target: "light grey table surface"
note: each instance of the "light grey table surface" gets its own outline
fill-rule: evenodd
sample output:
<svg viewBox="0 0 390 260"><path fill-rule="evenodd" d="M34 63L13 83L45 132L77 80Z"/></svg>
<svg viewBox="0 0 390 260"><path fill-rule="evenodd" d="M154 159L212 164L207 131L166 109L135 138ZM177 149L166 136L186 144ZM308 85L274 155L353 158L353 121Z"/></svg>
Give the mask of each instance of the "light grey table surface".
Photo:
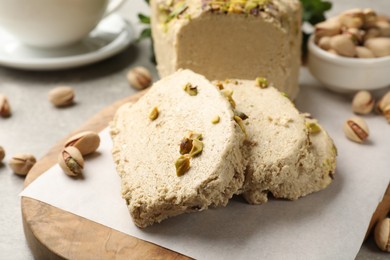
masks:
<svg viewBox="0 0 390 260"><path fill-rule="evenodd" d="M77 129L82 123L108 105L135 92L128 84L126 80L126 73L132 67L139 65L145 66L151 70L155 80L158 79L154 65L149 61L150 51L150 45L147 41L140 44L134 44L118 55L99 63L86 67L64 71L46 72L35 72L10 69L0 66L0 92L8 97L12 107L13 113L12 117L5 119L0 118L0 145L6 149L6 162L14 153L25 152L34 154L38 159L44 156L55 143L73 130ZM19 193L23 188L24 179L13 174L7 165L3 163L0 167L0 259L32 259L33 257L28 247L23 233ZM76 104L72 107L61 109L54 108L47 100L48 91L58 85L69 85L74 87L76 91ZM340 0L335 2L334 9L328 14L333 14L342 10L358 6L365 7L372 7L390 15L390 0ZM119 12L133 23L138 32L141 27L137 22L136 14L141 10L148 10L142 0L130 0L123 6ZM371 237L362 246L356 259L376 259L380 260L389 259L390 255L379 251Z"/></svg>

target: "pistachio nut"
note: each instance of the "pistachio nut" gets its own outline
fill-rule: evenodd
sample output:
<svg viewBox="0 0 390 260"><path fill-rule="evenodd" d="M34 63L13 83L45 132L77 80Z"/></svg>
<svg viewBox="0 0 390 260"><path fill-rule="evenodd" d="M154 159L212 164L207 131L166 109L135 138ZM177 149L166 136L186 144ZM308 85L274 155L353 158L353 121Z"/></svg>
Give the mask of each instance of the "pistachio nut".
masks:
<svg viewBox="0 0 390 260"><path fill-rule="evenodd" d="M341 15L348 15L356 17L360 17L363 18L364 16L364 10L360 8L352 8L354 9L349 9L341 13Z"/></svg>
<svg viewBox="0 0 390 260"><path fill-rule="evenodd" d="M377 21L375 25L376 27L377 28L378 28L380 32L380 36L383 37L390 37L390 22L382 21Z"/></svg>
<svg viewBox="0 0 390 260"><path fill-rule="evenodd" d="M377 21L381 21L390 22L390 17L386 15L378 14L377 17Z"/></svg>
<svg viewBox="0 0 390 260"><path fill-rule="evenodd" d="M189 154L190 157L194 157L200 154L201 152L202 154L203 148L203 142L197 139L193 139L192 142L192 146L191 150Z"/></svg>
<svg viewBox="0 0 390 260"><path fill-rule="evenodd" d="M0 165L5 157L5 151L3 147L1 145L0 148Z"/></svg>
<svg viewBox="0 0 390 260"><path fill-rule="evenodd" d="M386 252L390 252L390 218L385 218L377 223L375 229L374 235L375 241L377 245L381 250Z"/></svg>
<svg viewBox="0 0 390 260"><path fill-rule="evenodd" d="M365 47L359 46L357 46L356 49L357 57L360 58L375 58L375 57L372 51Z"/></svg>
<svg viewBox="0 0 390 260"><path fill-rule="evenodd" d="M377 103L375 107L375 112L379 114L381 114L385 111L383 110L390 105L390 91L388 91Z"/></svg>
<svg viewBox="0 0 390 260"><path fill-rule="evenodd" d="M333 36L339 34L341 30L341 25L339 21L334 19L333 20L329 20L316 24L315 29L315 35L318 39L319 38L326 36Z"/></svg>
<svg viewBox="0 0 390 260"><path fill-rule="evenodd" d="M153 121L157 119L159 115L159 111L157 107L155 107L150 111L149 116L149 118L152 122Z"/></svg>
<svg viewBox="0 0 390 260"><path fill-rule="evenodd" d="M390 105L387 105L383 110L383 114L387 120L389 124L390 122Z"/></svg>
<svg viewBox="0 0 390 260"><path fill-rule="evenodd" d="M364 22L364 14L362 9L356 8L357 9L353 9L346 11L339 16L339 20L342 26L344 26L348 28L360 28L363 26Z"/></svg>
<svg viewBox="0 0 390 260"><path fill-rule="evenodd" d="M362 43L363 41L364 31L360 30L356 28L348 28L342 33L349 36L354 43L355 44L357 45Z"/></svg>
<svg viewBox="0 0 390 260"><path fill-rule="evenodd" d="M236 110L232 111L234 112L234 115L239 117L243 120L249 119L248 118L248 116L244 113L240 111Z"/></svg>
<svg viewBox="0 0 390 260"><path fill-rule="evenodd" d="M77 176L81 174L84 166L84 160L81 153L77 148L72 146L68 146L61 151L58 157L58 162L60 166L65 173L70 176Z"/></svg>
<svg viewBox="0 0 390 260"><path fill-rule="evenodd" d="M181 155L188 154L189 154L192 149L193 145L193 140L189 138L185 137L184 140L183 138L180 144L180 151L179 151Z"/></svg>
<svg viewBox="0 0 390 260"><path fill-rule="evenodd" d="M222 93L229 102L234 109L236 106L236 104L232 96L233 96L233 90L228 89L224 89L221 91Z"/></svg>
<svg viewBox="0 0 390 260"><path fill-rule="evenodd" d="M22 176L26 176L36 162L36 160L34 156L30 154L26 154L20 153L22 154L17 154L12 157L9 161L9 166L13 171L16 174Z"/></svg>
<svg viewBox="0 0 390 260"><path fill-rule="evenodd" d="M358 114L369 114L372 110L374 106L375 102L370 92L366 91L360 91L355 94L355 95L352 102L352 111Z"/></svg>
<svg viewBox="0 0 390 260"><path fill-rule="evenodd" d="M378 28L372 27L374 28L370 28L366 31L365 32L363 36L363 42L365 42L370 39L373 38L379 37L381 34L380 30Z"/></svg>
<svg viewBox="0 0 390 260"><path fill-rule="evenodd" d="M307 128L308 129L310 134L316 134L320 132L321 132L321 128L317 122L317 120L311 119L307 120L306 120L305 124Z"/></svg>
<svg viewBox="0 0 390 260"><path fill-rule="evenodd" d="M77 134L69 138L65 143L65 147L72 146L76 147L81 153L84 156L92 153L96 151L100 144L100 138L98 134L92 131L85 131Z"/></svg>
<svg viewBox="0 0 390 260"><path fill-rule="evenodd" d="M134 88L140 90L144 89L150 86L152 82L152 77L150 72L144 67L139 66L132 69L127 73L127 79L130 85Z"/></svg>
<svg viewBox="0 0 390 260"><path fill-rule="evenodd" d="M71 87L65 86L61 86L55 88L50 91L49 92L48 96L49 100L54 106L59 107L63 107L71 105L73 102L75 95L74 89Z"/></svg>
<svg viewBox="0 0 390 260"><path fill-rule="evenodd" d="M364 26L365 28L369 28L375 26L376 21L377 23L378 18L377 14L374 10L370 8L367 8L363 10L364 20Z"/></svg>
<svg viewBox="0 0 390 260"><path fill-rule="evenodd" d="M267 79L263 77L258 77L255 79L256 85L257 86L261 88L267 88L269 84Z"/></svg>
<svg viewBox="0 0 390 260"><path fill-rule="evenodd" d="M190 168L190 159L189 155L182 155L177 159L175 163L176 173L179 177L184 175Z"/></svg>
<svg viewBox="0 0 390 260"><path fill-rule="evenodd" d="M330 49L326 52L336 55L338 55L337 51L334 50L334 49Z"/></svg>
<svg viewBox="0 0 390 260"><path fill-rule="evenodd" d="M11 114L11 109L10 105L8 101L8 98L4 95L0 94L0 116L3 117L9 117Z"/></svg>
<svg viewBox="0 0 390 260"><path fill-rule="evenodd" d="M218 87L219 90L223 90L224 88L224 86L222 82L221 81L217 81L213 84L217 87Z"/></svg>
<svg viewBox="0 0 390 260"><path fill-rule="evenodd" d="M247 134L246 129L244 125L243 120L238 116L234 116L233 118L235 121L239 126L242 131L245 135L246 138L247 136Z"/></svg>
<svg viewBox="0 0 390 260"><path fill-rule="evenodd" d="M381 57L390 56L390 38L380 37L378 38L373 38L369 39L365 42L364 46L371 50L375 56L376 57Z"/></svg>
<svg viewBox="0 0 390 260"><path fill-rule="evenodd" d="M369 135L369 131L368 127L366 123L362 118L358 117L354 117L347 120L344 125L344 132L347 138L353 141L358 143L362 143L367 139Z"/></svg>
<svg viewBox="0 0 390 260"><path fill-rule="evenodd" d="M322 37L318 42L318 46L322 49L325 50L329 50L331 47L330 43L331 41L331 37L327 36Z"/></svg>
<svg viewBox="0 0 390 260"><path fill-rule="evenodd" d="M213 117L211 121L213 125L214 124L218 124L220 121L220 117L217 115Z"/></svg>
<svg viewBox="0 0 390 260"><path fill-rule="evenodd" d="M194 86L190 83L188 83L184 85L183 88L184 91L191 96L195 96L199 93L198 92L197 86Z"/></svg>
<svg viewBox="0 0 390 260"><path fill-rule="evenodd" d="M340 55L348 57L354 57L356 54L356 50L355 45L351 38L347 35L338 35L331 38L331 49L333 49Z"/></svg>

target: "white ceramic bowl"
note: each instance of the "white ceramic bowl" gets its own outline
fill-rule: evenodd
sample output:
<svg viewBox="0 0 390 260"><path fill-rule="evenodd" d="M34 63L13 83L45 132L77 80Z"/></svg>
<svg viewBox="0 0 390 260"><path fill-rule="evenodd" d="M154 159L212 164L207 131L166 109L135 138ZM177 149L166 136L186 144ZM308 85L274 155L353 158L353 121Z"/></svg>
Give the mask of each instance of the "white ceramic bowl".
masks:
<svg viewBox="0 0 390 260"><path fill-rule="evenodd" d="M383 88L390 86L390 57L364 59L350 58L344 57L330 53L321 49L315 44L313 34L308 42L309 48L308 66L311 74L327 87L338 92L351 92L359 90L373 90Z"/></svg>

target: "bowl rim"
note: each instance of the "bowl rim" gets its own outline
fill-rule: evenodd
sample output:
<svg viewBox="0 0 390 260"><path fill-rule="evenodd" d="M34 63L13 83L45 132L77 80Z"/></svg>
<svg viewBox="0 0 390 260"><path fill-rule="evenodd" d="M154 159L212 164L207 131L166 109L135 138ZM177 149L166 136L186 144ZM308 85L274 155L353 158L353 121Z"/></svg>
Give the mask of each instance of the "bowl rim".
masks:
<svg viewBox="0 0 390 260"><path fill-rule="evenodd" d="M362 59L357 58L345 57L330 53L322 49L314 43L314 34L312 34L309 39L308 43L309 51L310 52L332 63L346 65L346 66L357 67L362 67L372 65L390 64L390 56L374 58L360 58Z"/></svg>

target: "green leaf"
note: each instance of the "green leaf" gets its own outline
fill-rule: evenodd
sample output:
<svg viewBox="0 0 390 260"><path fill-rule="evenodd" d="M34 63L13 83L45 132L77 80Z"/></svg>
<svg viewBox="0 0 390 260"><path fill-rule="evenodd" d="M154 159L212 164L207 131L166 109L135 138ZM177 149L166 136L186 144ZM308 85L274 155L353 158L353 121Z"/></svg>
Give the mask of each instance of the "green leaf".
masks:
<svg viewBox="0 0 390 260"><path fill-rule="evenodd" d="M303 22L307 22L313 25L314 25L325 20L326 19L325 15L326 11L330 10L332 7L332 3L328 2L329 1L317 0L301 0L302 5L303 9L302 16L302 20ZM307 53L307 43L310 36L311 35L304 32L301 33L303 33L302 44L302 53L303 57L305 57Z"/></svg>
<svg viewBox="0 0 390 260"><path fill-rule="evenodd" d="M313 25L317 23L321 22L325 20L325 12L331 9L332 5L330 2L321 0L301 0L301 1L303 8L302 19L304 22L308 22Z"/></svg>
<svg viewBox="0 0 390 260"><path fill-rule="evenodd" d="M145 15L141 13L140 14L139 12L138 17L141 23L146 24L150 24L150 17Z"/></svg>
<svg viewBox="0 0 390 260"><path fill-rule="evenodd" d="M144 39L150 39L151 37L151 28L146 28L142 30L137 40L138 42Z"/></svg>

